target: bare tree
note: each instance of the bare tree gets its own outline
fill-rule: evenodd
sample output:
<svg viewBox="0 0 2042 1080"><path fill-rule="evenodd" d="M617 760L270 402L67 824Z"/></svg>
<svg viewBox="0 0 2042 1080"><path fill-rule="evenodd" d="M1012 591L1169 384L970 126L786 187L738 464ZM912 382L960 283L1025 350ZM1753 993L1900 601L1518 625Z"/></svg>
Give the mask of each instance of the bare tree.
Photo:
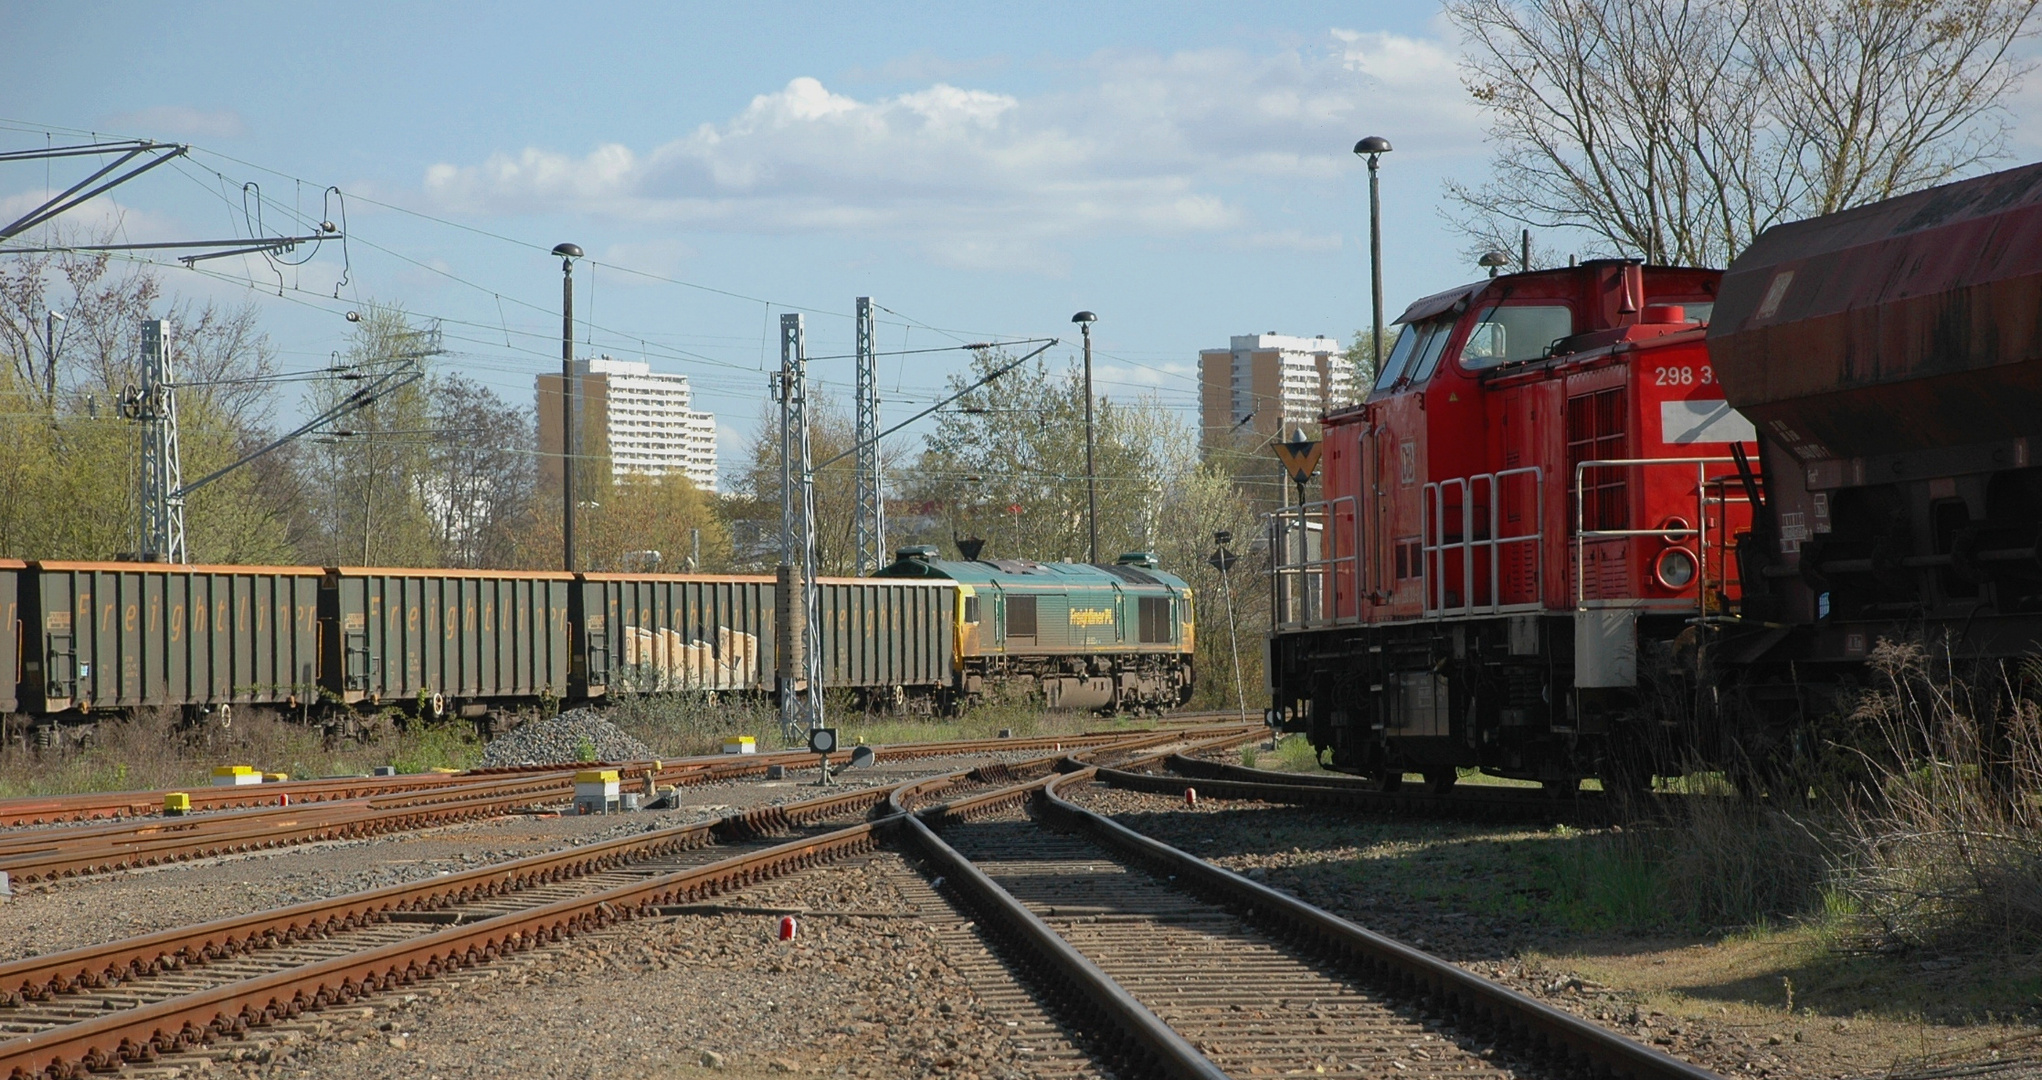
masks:
<svg viewBox="0 0 2042 1080"><path fill-rule="evenodd" d="M1475 186L1449 182L1447 197L1460 208L1456 223L1480 248L1508 248L1519 227L1582 229L1612 253L1666 263L1720 266L1771 224L1870 202L1957 177L2003 155L2006 141L2005 103L2030 66L2011 59L2011 47L2026 35L2037 0L1447 0L1445 12L1465 38L1464 82L1487 112L1497 150L1489 182Z"/></svg>
<svg viewBox="0 0 2042 1080"><path fill-rule="evenodd" d="M421 481L443 565L468 568L511 566L516 558L520 526L531 508L536 470L528 448L535 444L531 411L514 407L486 387L458 375L435 376L428 391L431 435L427 467Z"/></svg>

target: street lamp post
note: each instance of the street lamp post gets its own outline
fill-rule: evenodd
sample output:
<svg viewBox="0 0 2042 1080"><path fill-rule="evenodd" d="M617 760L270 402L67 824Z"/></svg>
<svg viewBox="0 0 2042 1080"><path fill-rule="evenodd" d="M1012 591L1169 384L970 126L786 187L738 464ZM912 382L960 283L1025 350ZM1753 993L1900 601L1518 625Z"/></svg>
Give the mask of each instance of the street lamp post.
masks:
<svg viewBox="0 0 2042 1080"><path fill-rule="evenodd" d="M563 499L563 566L571 574L576 568L574 523L575 515L574 473L575 395L574 388L572 259L584 256L583 249L574 243L561 243L551 252L562 257L563 279L562 382L562 441L561 456Z"/></svg>
<svg viewBox="0 0 2042 1080"><path fill-rule="evenodd" d="M1379 370L1383 360L1383 311L1381 239L1378 171L1380 154L1392 151L1390 141L1378 136L1362 138L1354 145L1353 153L1366 158L1369 177L1371 256L1373 359Z"/></svg>
<svg viewBox="0 0 2042 1080"><path fill-rule="evenodd" d="M1086 470L1088 501L1088 562L1095 563L1099 561L1097 537L1096 474L1095 470L1091 330L1091 324L1098 319L1092 311L1081 311L1072 316L1072 322L1080 324L1084 345L1084 377L1086 449Z"/></svg>

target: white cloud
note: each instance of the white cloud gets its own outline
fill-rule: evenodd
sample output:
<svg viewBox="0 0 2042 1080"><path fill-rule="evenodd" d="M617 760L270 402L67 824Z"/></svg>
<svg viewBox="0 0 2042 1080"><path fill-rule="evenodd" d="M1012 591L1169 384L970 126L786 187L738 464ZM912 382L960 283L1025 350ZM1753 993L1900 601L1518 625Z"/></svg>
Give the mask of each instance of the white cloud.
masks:
<svg viewBox="0 0 2042 1080"><path fill-rule="evenodd" d="M1323 183L1353 169L1347 150L1361 127L1393 137L1409 130L1433 151L1477 146L1480 129L1459 85L1452 51L1439 41L1343 30L1329 32L1320 47L1251 54L1235 50L1099 54L1059 78L1069 88L1027 97L937 82L911 92L862 101L805 76L755 98L739 113L643 152L614 142L577 156L535 147L493 155L478 164L435 163L425 174L425 192L443 209L471 214L581 212L640 223L755 232L825 231L904 239L950 265L1061 269L1063 244L1080 235L1232 235L1250 245L1319 250L1339 239L1258 228L1253 202L1288 185Z"/></svg>
<svg viewBox="0 0 2042 1080"><path fill-rule="evenodd" d="M247 133L246 121L235 110L206 111L181 105L162 105L111 115L105 122L111 127L141 137L180 136L198 138L237 138Z"/></svg>

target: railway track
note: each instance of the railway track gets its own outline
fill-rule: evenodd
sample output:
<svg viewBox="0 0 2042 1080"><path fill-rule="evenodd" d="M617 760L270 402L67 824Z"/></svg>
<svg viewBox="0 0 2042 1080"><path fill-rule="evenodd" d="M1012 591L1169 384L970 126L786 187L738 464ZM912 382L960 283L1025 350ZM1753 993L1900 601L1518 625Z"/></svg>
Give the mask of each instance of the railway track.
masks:
<svg viewBox="0 0 2042 1080"><path fill-rule="evenodd" d="M1058 788L1095 779L1101 770L1070 763L1073 770L1024 793L1009 788L951 802L905 819L911 837L1016 954L1046 973L1072 1009L1115 1030L1122 1072L1206 1080L1229 1076L1307 1073L1315 1075L1612 1075L1654 1080L1706 1080L1710 1073L1127 829L1062 799ZM1022 812L1032 798L1039 817Z"/></svg>
<svg viewBox="0 0 2042 1080"><path fill-rule="evenodd" d="M992 960L964 965L971 979L1052 1052L1042 1066L1067 1075L1213 1077L1299 1071L1336 1075L1604 1075L1702 1080L1713 1075L1122 828L1063 799L1058 788L1098 778L1098 765L1050 758L953 773L501 864L437 879L0 966L0 1075L68 1077L184 1050L441 974L642 916L701 914L712 902L792 872L865 856L894 836L926 858L936 890L961 900L977 918L945 924L953 951L969 954L973 939L997 942L1005 963L1022 968L1065 1031L1083 1031L1088 1063L1012 990ZM1141 768L1195 739L1211 748L1255 736L1242 730L1147 734L1087 752ZM1033 799L1040 823L1019 812Z"/></svg>
<svg viewBox="0 0 2042 1080"><path fill-rule="evenodd" d="M303 803L288 790L267 795L269 804L249 807L237 788L211 789L226 794L192 793L195 807L207 796L228 809L173 817L158 813L63 827L24 829L0 834L0 872L23 883L315 842L360 838L491 817L537 805L561 804L572 795L573 773L590 765L558 765L485 771L423 781L412 787L400 784L358 788L358 779L330 785L328 799ZM764 775L772 765L795 771L815 768L815 754L794 751L760 755L733 755L614 766L635 785L649 779L655 786L683 786ZM1131 733L1104 733L1088 735L914 743L874 748L877 761L888 762L992 752L1059 751L1104 746ZM74 821L110 807L135 807L143 801L135 794L78 796L70 808ZM25 811L0 801L0 821L21 816ZM50 800L15 800L46 807ZM261 786L296 789L294 783Z"/></svg>
<svg viewBox="0 0 2042 1080"><path fill-rule="evenodd" d="M900 815L849 824L841 823L930 790L1011 783L1017 775L1048 772L1055 753L1020 767L1000 766L825 796L789 805L498 864L457 874L0 965L0 1067L9 1077L77 1076L192 1048L199 1044L552 942L630 918L660 914L779 874L869 850ZM1097 739L1094 747L1127 750L1249 738L1253 729L1144 732Z"/></svg>
<svg viewBox="0 0 2042 1080"><path fill-rule="evenodd" d="M637 775L654 768L660 784L684 784L761 775L773 764L793 769L814 767L815 755L805 750L788 750L755 755L711 755L654 762L558 763L493 767L456 773L422 773L383 777L352 776L296 780L254 785L89 793L0 799L0 829L107 819L162 817L165 796L175 791L189 795L194 813L359 799L469 785L488 779L540 775L554 776L588 768L616 769ZM882 761L996 750L1017 751L1089 746L1118 737L1125 732L999 739L934 741L873 748ZM1155 727L1210 725L1221 720L1221 713L1178 714Z"/></svg>

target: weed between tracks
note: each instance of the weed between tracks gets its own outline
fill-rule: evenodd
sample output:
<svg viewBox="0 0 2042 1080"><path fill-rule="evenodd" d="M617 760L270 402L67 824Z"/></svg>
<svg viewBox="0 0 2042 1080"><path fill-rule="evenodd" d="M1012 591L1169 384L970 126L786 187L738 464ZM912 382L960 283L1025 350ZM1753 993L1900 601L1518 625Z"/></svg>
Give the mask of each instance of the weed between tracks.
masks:
<svg viewBox="0 0 2042 1080"><path fill-rule="evenodd" d="M368 773L374 765L391 765L404 774L436 768L468 769L479 763L483 743L466 720L401 728L388 721L368 725L368 737L330 740L316 728L252 710L239 712L230 726L186 727L172 710L146 710L132 717L100 720L83 743L36 750L23 738L0 747L0 798L207 785L214 766L239 763L300 778ZM763 750L779 746L777 708L762 700L692 694L651 694L627 697L603 709L602 716L668 758L717 753L727 735L753 735ZM1048 710L1026 702L990 702L955 718L888 717L854 711L847 701L832 701L827 711L846 744L992 738L1005 728L1017 738L1139 728L1145 721Z"/></svg>
<svg viewBox="0 0 2042 1080"><path fill-rule="evenodd" d="M954 718L898 716L865 713L852 708L848 700L832 694L824 713L846 746L861 740L871 744L992 738L1007 729L1017 738L1116 730L1143 726L1143 721L1130 718L1103 719L1088 713L1052 712L1026 701L986 703ZM761 699L710 699L706 694L641 694L605 708L603 717L662 754L675 757L717 753L726 737L740 735L755 736L762 751L780 745L778 707Z"/></svg>

